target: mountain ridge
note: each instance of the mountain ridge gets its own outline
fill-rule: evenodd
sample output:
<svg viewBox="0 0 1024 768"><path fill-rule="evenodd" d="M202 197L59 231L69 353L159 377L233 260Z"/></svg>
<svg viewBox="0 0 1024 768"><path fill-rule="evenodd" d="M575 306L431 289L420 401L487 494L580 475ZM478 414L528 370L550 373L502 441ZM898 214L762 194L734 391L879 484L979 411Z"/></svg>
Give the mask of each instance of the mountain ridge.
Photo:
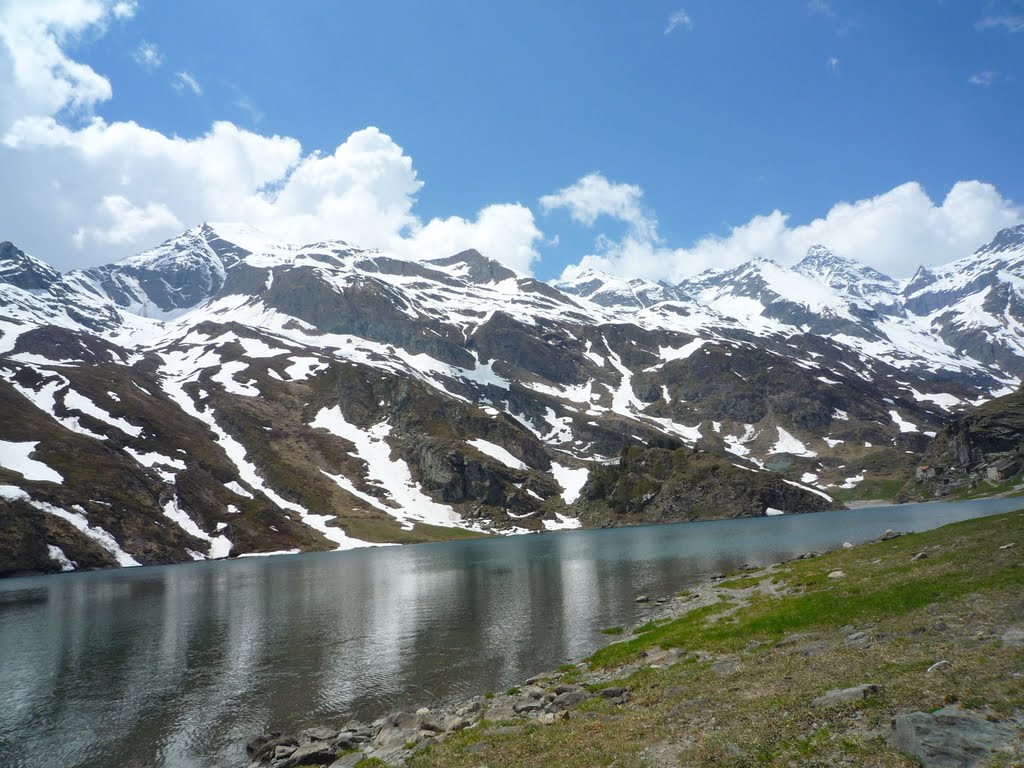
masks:
<svg viewBox="0 0 1024 768"><path fill-rule="evenodd" d="M279 242L247 226L204 224L121 262L60 275L10 245L0 263L0 402L17 417L0 426L0 516L34 554L14 570L53 570L62 563L42 546L58 546L65 561L96 567L132 560L145 563L258 552L322 549L578 526L584 506L600 502L592 489L580 495L590 475L628 450L668 439L756 474L786 479L788 512L820 508L821 496L853 495L866 479L885 482L912 471L929 440L953 415L1018 383L1020 330L1004 315L983 317L989 325L967 326L959 306L973 297L963 285L947 309L968 333L1000 326L982 360L967 357L899 303L885 311L848 290L856 273L890 284L823 247L813 249L802 268L827 268L834 286L765 260L703 277L685 287L632 279L591 286L598 273L561 288L523 276L471 249L442 259L405 260L337 240L298 245ZM1019 286L990 260L1009 265L1016 254L1013 237L998 235L977 260L979 272L1016 302ZM658 519L684 519L677 502L664 502ZM117 482L134 489L131 493L104 490ZM90 476L78 453L100 467ZM804 294L809 281L817 284L813 303ZM743 514L764 514L755 502Z"/></svg>

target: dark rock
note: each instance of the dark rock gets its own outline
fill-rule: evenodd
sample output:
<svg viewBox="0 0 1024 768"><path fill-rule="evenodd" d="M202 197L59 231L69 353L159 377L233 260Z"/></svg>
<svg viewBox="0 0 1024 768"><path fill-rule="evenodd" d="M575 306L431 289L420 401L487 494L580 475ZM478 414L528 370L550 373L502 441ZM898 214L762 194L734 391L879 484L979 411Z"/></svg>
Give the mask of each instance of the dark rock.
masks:
<svg viewBox="0 0 1024 768"><path fill-rule="evenodd" d="M607 699L619 697L626 693L627 689L623 687L611 687L605 688L599 691L600 696Z"/></svg>
<svg viewBox="0 0 1024 768"><path fill-rule="evenodd" d="M565 711L576 708L580 704L594 696L582 688L581 690L567 691L560 694L550 703L549 708L552 711Z"/></svg>
<svg viewBox="0 0 1024 768"><path fill-rule="evenodd" d="M887 739L892 746L919 759L924 768L970 768L989 765L997 754L1017 748L1019 753L1021 736L1024 729L1006 722L991 722L981 714L955 706L949 706L933 713L915 712L899 715L893 719Z"/></svg>
<svg viewBox="0 0 1024 768"><path fill-rule="evenodd" d="M275 768L291 768L295 766L312 765L325 765L335 761L337 750L331 745L321 742L314 743L296 748L284 761L275 761Z"/></svg>

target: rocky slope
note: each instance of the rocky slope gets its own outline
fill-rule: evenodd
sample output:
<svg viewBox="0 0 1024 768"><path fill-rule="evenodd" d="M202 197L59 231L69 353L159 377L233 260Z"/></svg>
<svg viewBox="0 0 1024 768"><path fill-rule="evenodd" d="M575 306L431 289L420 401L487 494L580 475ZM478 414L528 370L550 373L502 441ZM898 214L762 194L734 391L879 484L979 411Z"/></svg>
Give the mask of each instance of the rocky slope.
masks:
<svg viewBox="0 0 1024 768"><path fill-rule="evenodd" d="M1018 314L1024 229L1007 230L952 271L933 270L907 287L818 247L792 270L762 260L675 286L591 274L558 286L519 275L473 250L434 260L404 261L338 241L299 245L278 242L246 226L205 224L122 262L62 275L8 242L0 247L0 573L174 562L238 554L325 549L626 522L721 515L720 500L738 514L815 509L834 493L855 494L863 482L912 473L929 439L957 412L1016 386L1021 359ZM650 475L667 489L641 513L599 515L591 477L608 477L608 462L633 461L633 448L667 438L687 446L685 467L704 461L719 487L701 503L672 472ZM977 359L956 347L964 334L988 334Z"/></svg>
<svg viewBox="0 0 1024 768"><path fill-rule="evenodd" d="M1003 490L1021 482L1024 471L1024 387L1016 392L990 401L968 414L953 421L939 432L926 451L913 481L908 483L901 493L901 498L907 500L967 492L972 490L989 491Z"/></svg>

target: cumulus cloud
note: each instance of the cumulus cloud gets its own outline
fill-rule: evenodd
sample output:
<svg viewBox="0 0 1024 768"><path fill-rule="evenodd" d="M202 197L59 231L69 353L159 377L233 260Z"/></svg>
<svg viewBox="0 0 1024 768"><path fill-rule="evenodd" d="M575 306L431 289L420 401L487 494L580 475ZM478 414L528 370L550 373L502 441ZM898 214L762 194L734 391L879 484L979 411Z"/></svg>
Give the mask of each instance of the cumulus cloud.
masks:
<svg viewBox="0 0 1024 768"><path fill-rule="evenodd" d="M641 206L643 191L639 186L625 183L612 183L600 173L591 173L581 178L577 182L554 193L542 196L539 201L542 211L547 212L560 209L567 210L573 220L586 226L593 226L599 217L604 216L621 221L629 225L639 237L652 240L657 240L657 223Z"/></svg>
<svg viewBox="0 0 1024 768"><path fill-rule="evenodd" d="M63 48L65 43L91 27L101 27L112 18L125 18L134 13L134 4L101 0L0 0L0 84L0 135L16 120L25 116L52 115L62 111L87 112L97 104L110 98L112 94L110 82L91 68L68 57Z"/></svg>
<svg viewBox="0 0 1024 768"><path fill-rule="evenodd" d="M663 34L668 35L680 28L690 31L693 27L692 20L685 10L679 9L670 14L668 18L666 27Z"/></svg>
<svg viewBox="0 0 1024 768"><path fill-rule="evenodd" d="M5 211L4 236L62 268L90 265L131 254L187 227L208 220L243 221L280 237L302 242L333 237L411 257L437 257L471 246L523 272L537 259L541 236L530 210L517 204L486 206L472 218L453 217L423 222L415 213L416 196L422 187L410 158L392 138L373 127L354 132L331 152L305 151L298 140L285 136L266 136L225 121L215 122L206 133L193 137L169 136L130 121L109 122L88 113L112 94L110 82L66 56L61 44L71 36L134 12L134 3L105 0L0 0L0 79L13 85L0 96L0 162L7 183L0 189L0 210ZM183 72L173 82L195 90ZM67 120L70 109L79 111L78 120ZM13 75L5 79L4 65Z"/></svg>
<svg viewBox="0 0 1024 768"><path fill-rule="evenodd" d="M202 95L203 89L195 77L187 71L180 71L176 73L172 82L172 86L175 90L180 91L187 89L197 96Z"/></svg>
<svg viewBox="0 0 1024 768"><path fill-rule="evenodd" d="M97 224L87 227L79 227L74 236L75 241L80 247L89 241L105 244L116 244L131 243L156 231L168 228L181 228L182 222L162 203L149 203L144 206L136 206L120 195L108 195L96 206Z"/></svg>
<svg viewBox="0 0 1024 768"><path fill-rule="evenodd" d="M834 205L825 216L804 224L791 224L789 215L777 210L753 218L722 236L707 236L688 247L667 247L655 232L653 238L632 227L623 238L615 240L598 235L594 252L566 270L567 279L590 267L621 275L676 281L709 268L729 268L754 257L769 258L788 265L801 259L811 245L822 243L836 251L896 277L909 275L921 264L939 264L964 256L991 238L995 230L1024 221L1024 210L1000 195L992 185L976 181L963 181L955 183L940 204L933 201L918 182L908 182L880 195L851 203L843 202Z"/></svg>

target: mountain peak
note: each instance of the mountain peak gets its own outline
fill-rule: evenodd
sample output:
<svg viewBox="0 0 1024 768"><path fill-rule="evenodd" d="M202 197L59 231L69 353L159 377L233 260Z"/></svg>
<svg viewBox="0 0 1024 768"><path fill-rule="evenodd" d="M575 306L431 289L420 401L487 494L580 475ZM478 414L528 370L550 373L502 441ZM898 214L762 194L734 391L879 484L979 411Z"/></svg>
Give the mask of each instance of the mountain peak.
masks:
<svg viewBox="0 0 1024 768"><path fill-rule="evenodd" d="M1011 250L1024 249L1024 223L1000 229L990 242L978 249L977 254L986 254L999 253Z"/></svg>
<svg viewBox="0 0 1024 768"><path fill-rule="evenodd" d="M518 276L516 272L496 261L483 255L475 249L468 249L448 257L427 260L426 263L441 268L457 277L479 284L486 284L498 282Z"/></svg>
<svg viewBox="0 0 1024 768"><path fill-rule="evenodd" d="M44 290L48 288L61 277L60 273L48 265L26 254L9 241L0 242L0 282L7 283L26 290Z"/></svg>

